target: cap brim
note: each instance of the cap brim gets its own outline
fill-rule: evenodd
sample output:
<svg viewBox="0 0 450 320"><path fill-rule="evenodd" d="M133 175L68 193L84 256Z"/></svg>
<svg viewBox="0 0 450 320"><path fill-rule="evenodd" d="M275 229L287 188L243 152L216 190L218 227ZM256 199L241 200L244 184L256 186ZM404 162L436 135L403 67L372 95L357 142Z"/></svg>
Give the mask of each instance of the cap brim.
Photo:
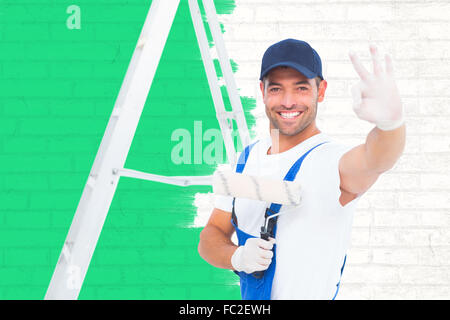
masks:
<svg viewBox="0 0 450 320"><path fill-rule="evenodd" d="M273 69L277 67L284 66L292 68L303 74L303 75L309 79L311 79L317 77L318 75L307 68L301 65L291 62L279 62L267 68L261 73L260 80L261 80Z"/></svg>

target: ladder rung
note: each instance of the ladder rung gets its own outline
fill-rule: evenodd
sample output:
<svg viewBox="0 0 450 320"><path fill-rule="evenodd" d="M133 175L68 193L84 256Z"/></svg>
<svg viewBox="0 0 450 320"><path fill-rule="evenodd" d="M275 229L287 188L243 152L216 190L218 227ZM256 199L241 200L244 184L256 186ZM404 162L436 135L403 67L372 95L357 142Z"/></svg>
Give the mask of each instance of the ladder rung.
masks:
<svg viewBox="0 0 450 320"><path fill-rule="evenodd" d="M239 114L244 113L240 111L223 111L225 112L220 112L216 113L216 117L219 119L229 119L236 120Z"/></svg>
<svg viewBox="0 0 450 320"><path fill-rule="evenodd" d="M118 117L120 114L122 110L122 108L119 108L115 107L117 108L113 108L112 115L114 117Z"/></svg>
<svg viewBox="0 0 450 320"><path fill-rule="evenodd" d="M141 48L145 45L146 41L147 40L143 38L139 38L138 42L137 43L137 48Z"/></svg>
<svg viewBox="0 0 450 320"><path fill-rule="evenodd" d="M166 176L147 173L129 169L121 168L123 169L113 169L113 173L124 177L128 177L145 180L160 182L168 184L176 185L180 186L203 185L212 185L212 176Z"/></svg>
<svg viewBox="0 0 450 320"><path fill-rule="evenodd" d="M87 185L92 188L94 188L94 187L96 183L96 178L90 175L89 176L87 180L86 185Z"/></svg>

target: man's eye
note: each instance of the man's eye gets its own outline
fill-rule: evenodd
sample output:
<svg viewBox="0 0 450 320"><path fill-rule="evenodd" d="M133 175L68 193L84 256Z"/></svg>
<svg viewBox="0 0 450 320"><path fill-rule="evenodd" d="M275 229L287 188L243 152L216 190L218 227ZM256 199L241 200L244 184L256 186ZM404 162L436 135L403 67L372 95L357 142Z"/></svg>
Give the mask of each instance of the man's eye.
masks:
<svg viewBox="0 0 450 320"><path fill-rule="evenodd" d="M308 89L308 87L299 87L298 89L301 91L307 91Z"/></svg>
<svg viewBox="0 0 450 320"><path fill-rule="evenodd" d="M280 88L270 88L269 91L273 93L279 92Z"/></svg>

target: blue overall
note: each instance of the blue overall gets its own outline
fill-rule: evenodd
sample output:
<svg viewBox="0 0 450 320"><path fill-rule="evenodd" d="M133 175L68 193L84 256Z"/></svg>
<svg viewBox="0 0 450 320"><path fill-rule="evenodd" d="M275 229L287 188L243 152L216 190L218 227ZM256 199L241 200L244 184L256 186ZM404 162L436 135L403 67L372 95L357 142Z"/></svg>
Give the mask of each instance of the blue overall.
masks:
<svg viewBox="0 0 450 320"><path fill-rule="evenodd" d="M253 274L248 274L242 271L240 272L234 271L239 275L240 279L241 295L243 300L270 300L273 280L275 272L276 262L276 245L274 245L272 249L274 253L271 263L268 268L264 271L264 275L260 278L255 277ZM308 150L303 156L298 159L290 169L284 178L285 181L293 181L295 178L305 157L314 149L320 145L327 142L323 142ZM256 143L256 142L245 148L241 154L236 167L236 173L242 173L251 150ZM244 245L248 238L255 238L255 237L239 229L236 222L232 219L232 223L236 231L239 245L240 246ZM278 213L281 208L281 204L271 203L270 208L269 215ZM273 238L276 234L276 223L273 230ZM235 199L233 199L233 213L234 211L234 205Z"/></svg>

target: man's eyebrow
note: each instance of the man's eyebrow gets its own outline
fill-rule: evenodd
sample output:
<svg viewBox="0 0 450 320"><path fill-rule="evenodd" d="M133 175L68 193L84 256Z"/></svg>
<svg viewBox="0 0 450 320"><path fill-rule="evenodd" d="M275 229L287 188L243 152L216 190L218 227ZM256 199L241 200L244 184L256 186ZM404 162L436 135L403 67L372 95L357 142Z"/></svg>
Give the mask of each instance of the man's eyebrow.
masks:
<svg viewBox="0 0 450 320"><path fill-rule="evenodd" d="M306 80L302 80L304 81L300 81L296 83L295 84L295 85L299 85L304 84L310 85L310 83Z"/></svg>
<svg viewBox="0 0 450 320"><path fill-rule="evenodd" d="M310 83L306 80L302 80L304 81L299 81L294 84L297 85L304 85L302 84L310 85ZM269 83L268 81L268 86L283 86L279 83L270 81Z"/></svg>

